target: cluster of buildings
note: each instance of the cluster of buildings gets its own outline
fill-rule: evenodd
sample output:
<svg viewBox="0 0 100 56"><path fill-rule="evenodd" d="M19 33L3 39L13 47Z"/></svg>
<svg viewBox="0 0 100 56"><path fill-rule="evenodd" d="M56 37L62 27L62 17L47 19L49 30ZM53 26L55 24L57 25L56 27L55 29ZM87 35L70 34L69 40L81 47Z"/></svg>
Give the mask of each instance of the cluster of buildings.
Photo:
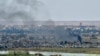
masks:
<svg viewBox="0 0 100 56"><path fill-rule="evenodd" d="M82 25L82 23L79 24L81 25L75 26L77 25L53 25L55 24L51 25L53 24L45 25L9 25L11 26L7 25L1 25L0 28L0 48L26 48L41 47L54 47L69 48L99 48L100 46L100 28L93 25L94 26L86 26Z"/></svg>

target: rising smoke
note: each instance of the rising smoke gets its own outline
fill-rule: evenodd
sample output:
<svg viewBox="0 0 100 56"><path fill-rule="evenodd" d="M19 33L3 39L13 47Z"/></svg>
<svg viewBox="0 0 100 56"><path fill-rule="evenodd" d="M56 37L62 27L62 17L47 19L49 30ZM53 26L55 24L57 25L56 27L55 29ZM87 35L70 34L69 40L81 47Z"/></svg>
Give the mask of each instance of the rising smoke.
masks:
<svg viewBox="0 0 100 56"><path fill-rule="evenodd" d="M47 18L46 15L46 13L42 4L43 3L38 2L40 1L34 0L0 0L0 24L29 24L34 22L34 20L38 19L42 18L40 19ZM44 13L43 11L44 9Z"/></svg>

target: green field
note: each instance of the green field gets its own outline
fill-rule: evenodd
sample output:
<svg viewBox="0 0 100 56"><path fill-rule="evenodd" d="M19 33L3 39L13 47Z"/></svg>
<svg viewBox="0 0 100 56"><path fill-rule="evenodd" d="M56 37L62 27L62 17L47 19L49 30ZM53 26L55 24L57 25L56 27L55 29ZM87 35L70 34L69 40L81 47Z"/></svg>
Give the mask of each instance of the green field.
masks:
<svg viewBox="0 0 100 56"><path fill-rule="evenodd" d="M41 47L43 48L16 48L11 50L18 50L31 51L41 51L54 52L59 52L72 53L81 53L94 54L100 54L100 48L47 48Z"/></svg>
<svg viewBox="0 0 100 56"><path fill-rule="evenodd" d="M14 51L9 51L9 54L0 54L0 56L44 56L42 54L38 53L32 55L27 52L29 51L25 51L18 50Z"/></svg>
<svg viewBox="0 0 100 56"><path fill-rule="evenodd" d="M40 51L53 52L58 52L71 53L78 53L91 54L100 54L100 48L47 48L41 47L43 48L20 48L8 49L9 53L9 54L0 55L1 56L44 56L41 54L37 53L32 55L27 52L30 51ZM52 56L56 56L56 54L54 55L50 55Z"/></svg>

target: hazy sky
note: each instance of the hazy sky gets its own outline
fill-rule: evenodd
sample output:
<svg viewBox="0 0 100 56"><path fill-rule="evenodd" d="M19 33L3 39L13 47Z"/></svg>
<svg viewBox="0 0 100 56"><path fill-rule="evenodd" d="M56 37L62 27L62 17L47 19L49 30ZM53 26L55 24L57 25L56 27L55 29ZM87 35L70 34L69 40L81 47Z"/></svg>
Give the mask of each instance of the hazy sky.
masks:
<svg viewBox="0 0 100 56"><path fill-rule="evenodd" d="M80 21L85 20L85 21L89 20L90 22L90 20L94 21L95 20L100 21L100 0L38 0L40 1L36 0L0 0L0 25L1 23L4 24L26 24L35 23L32 21L37 20L45 20L52 19L56 21Z"/></svg>
<svg viewBox="0 0 100 56"><path fill-rule="evenodd" d="M56 20L73 20L71 21L76 20L100 20L100 0L39 0L43 2L48 9L48 10L50 14L51 19Z"/></svg>

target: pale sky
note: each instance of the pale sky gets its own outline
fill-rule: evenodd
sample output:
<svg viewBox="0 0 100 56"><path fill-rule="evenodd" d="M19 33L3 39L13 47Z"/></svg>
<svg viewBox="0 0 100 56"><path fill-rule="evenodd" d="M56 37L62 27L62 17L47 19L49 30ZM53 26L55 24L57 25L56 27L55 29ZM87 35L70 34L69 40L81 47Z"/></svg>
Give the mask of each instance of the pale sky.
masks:
<svg viewBox="0 0 100 56"><path fill-rule="evenodd" d="M0 0L0 25L1 23L4 24L26 24L34 21L35 20L44 20L42 21L50 19L56 21L88 21L86 20L91 21L100 21L100 0Z"/></svg>
<svg viewBox="0 0 100 56"><path fill-rule="evenodd" d="M39 0L44 3L48 10L50 14L50 19L56 20L60 20L64 21L65 20L70 21L71 20L72 21L77 20L75 21L80 20L78 21L83 20L93 20L91 21L96 20L100 20L100 0Z"/></svg>

